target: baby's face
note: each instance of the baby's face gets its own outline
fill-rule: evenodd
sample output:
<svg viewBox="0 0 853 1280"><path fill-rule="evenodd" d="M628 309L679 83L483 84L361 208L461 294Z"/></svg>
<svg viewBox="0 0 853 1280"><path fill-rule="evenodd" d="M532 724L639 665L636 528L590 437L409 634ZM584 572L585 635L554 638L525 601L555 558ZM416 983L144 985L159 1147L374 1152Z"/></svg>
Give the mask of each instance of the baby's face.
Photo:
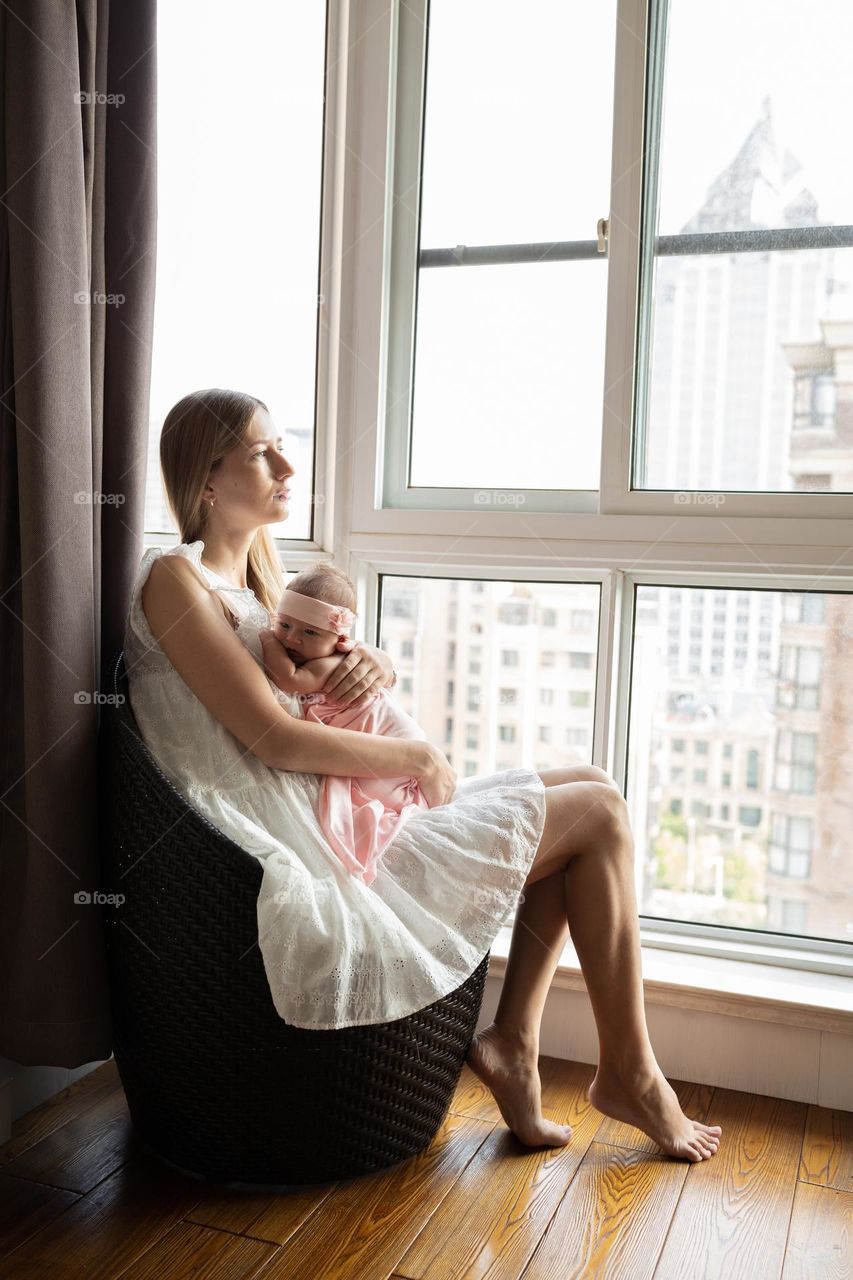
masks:
<svg viewBox="0 0 853 1280"><path fill-rule="evenodd" d="M338 636L335 632L318 628L286 614L272 614L272 629L287 651L288 655L297 667L315 658L331 656L336 650Z"/></svg>

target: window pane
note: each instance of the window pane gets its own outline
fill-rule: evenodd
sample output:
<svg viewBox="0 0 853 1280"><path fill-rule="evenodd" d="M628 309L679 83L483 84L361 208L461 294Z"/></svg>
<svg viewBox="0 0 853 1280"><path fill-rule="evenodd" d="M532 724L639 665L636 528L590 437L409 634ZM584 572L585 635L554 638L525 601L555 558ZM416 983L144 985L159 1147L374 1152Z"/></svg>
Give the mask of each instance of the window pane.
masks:
<svg viewBox="0 0 853 1280"><path fill-rule="evenodd" d="M308 538L311 532L326 8L324 4L292 6L249 0L236 11L223 0L185 0L158 8L158 243L145 530L175 533L162 493L159 466L159 437L166 412L187 392L217 386L247 391L264 401L285 441L285 451L296 472L289 518L268 526L275 537Z"/></svg>
<svg viewBox="0 0 853 1280"><path fill-rule="evenodd" d="M679 588L701 630L697 671L692 671L682 628L673 647L668 632L676 605L673 588L658 587L654 605L642 584L637 589L637 607L629 706L628 797L638 852L642 853L641 913L647 916L772 931L780 931L791 879L808 908L808 936L853 941L853 830L846 818L850 753L853 749L853 676L846 637L853 624L853 595L825 593L821 624L802 623L802 596L756 589L745 593L746 659L736 662L730 634L737 624L732 590L724 647L727 657L718 675L710 658L714 603L707 596L697 609L698 590ZM786 684L778 660L780 652L795 648L808 625L809 647L820 654L820 679L833 693L813 707L794 706L779 696ZM759 660L758 629L769 633L770 664Z"/></svg>
<svg viewBox="0 0 853 1280"><path fill-rule="evenodd" d="M699 237L686 254L653 253L654 237L649 235L646 280L651 287L647 418L644 446L635 452L635 486L645 488L753 491L853 491L853 449L843 423L852 399L845 373L850 339L828 322L853 318L853 250L844 246L713 252L710 234L853 224L853 168L838 162L837 139L826 121L852 118L853 88L845 53L853 44L853 8L844 0L820 0L809 12L787 5L787 18L771 0L724 0L713 7L690 0L669 0L660 150L647 175L647 200L653 199L653 173L658 181L657 235Z"/></svg>
<svg viewBox="0 0 853 1280"><path fill-rule="evenodd" d="M419 250L596 239L596 223L609 209L616 4L613 0L590 8L544 0L526 6L522 23L511 0L472 0L464 5L430 0L419 238ZM555 489L599 488L607 267L606 254L593 259L419 268L414 358L410 484L414 486Z"/></svg>
<svg viewBox="0 0 853 1280"><path fill-rule="evenodd" d="M409 696L394 690L402 705L418 721L431 741L442 746L460 776L466 759L475 763L474 774L481 775L516 767L552 767L591 763L599 593L598 584L485 582L485 592L475 594L472 581L382 575L379 644L391 656L398 674L413 677ZM476 601L482 604L483 631L477 637L483 674L473 679L456 674L449 704L445 697L448 671L444 664L448 634L453 634L462 671L466 671L471 641L471 618ZM565 659L570 645L577 649L585 643L590 666L572 669ZM544 645L555 646L560 660L555 668L544 668L540 660ZM569 625L573 610L590 620L582 632ZM528 622L499 620L524 616L516 609L506 610L503 606L525 604ZM542 621L548 610L556 612L556 626ZM587 694L584 705L576 705L571 696ZM405 641L412 641L412 656L403 656ZM453 720L451 735L445 734L447 716ZM453 599L457 605L455 622L449 607Z"/></svg>
<svg viewBox="0 0 853 1280"><path fill-rule="evenodd" d="M564 0L530 0L521 16L516 0L429 0L421 213L421 248L594 239L597 219L608 215L616 6L613 0L591 7L564 4Z"/></svg>

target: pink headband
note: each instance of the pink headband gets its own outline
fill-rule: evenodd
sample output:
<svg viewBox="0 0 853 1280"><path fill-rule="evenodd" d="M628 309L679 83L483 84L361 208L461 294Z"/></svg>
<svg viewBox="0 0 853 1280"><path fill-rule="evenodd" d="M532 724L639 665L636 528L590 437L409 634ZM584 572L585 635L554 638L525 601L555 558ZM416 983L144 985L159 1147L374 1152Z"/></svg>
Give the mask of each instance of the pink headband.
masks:
<svg viewBox="0 0 853 1280"><path fill-rule="evenodd" d="M327 603L291 590L286 589L278 603L276 614L286 614L324 630L336 632L339 637L337 648L347 653L353 646L353 642L349 637L349 633L356 616L354 612L343 606L331 605Z"/></svg>

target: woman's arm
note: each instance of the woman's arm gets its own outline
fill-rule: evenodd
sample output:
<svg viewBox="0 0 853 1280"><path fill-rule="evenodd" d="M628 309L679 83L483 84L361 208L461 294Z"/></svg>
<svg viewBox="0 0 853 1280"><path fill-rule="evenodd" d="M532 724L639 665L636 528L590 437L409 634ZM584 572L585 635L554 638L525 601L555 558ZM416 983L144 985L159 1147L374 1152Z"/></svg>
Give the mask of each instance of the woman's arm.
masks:
<svg viewBox="0 0 853 1280"><path fill-rule="evenodd" d="M441 800L428 795L429 803L444 803L452 797L456 777L442 753L427 742L396 739L311 723L293 717L280 705L263 670L226 621L222 610L191 562L182 556L164 555L155 560L142 591L142 607L154 637L183 680L211 714L250 752L268 765L279 769L351 777L393 777L411 775L426 783Z"/></svg>

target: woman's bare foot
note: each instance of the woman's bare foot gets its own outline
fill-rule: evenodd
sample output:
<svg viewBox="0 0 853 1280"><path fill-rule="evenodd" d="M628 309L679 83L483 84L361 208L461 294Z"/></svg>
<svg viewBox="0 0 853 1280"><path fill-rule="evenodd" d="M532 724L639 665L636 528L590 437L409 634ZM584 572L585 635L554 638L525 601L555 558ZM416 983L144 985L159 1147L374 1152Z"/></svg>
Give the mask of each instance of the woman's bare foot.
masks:
<svg viewBox="0 0 853 1280"><path fill-rule="evenodd" d="M541 1111L541 1088L536 1051L527 1051L501 1034L493 1023L474 1037L466 1060L480 1080L491 1090L505 1123L521 1142L532 1147L566 1145L572 1136L572 1126L558 1124L543 1118Z"/></svg>
<svg viewBox="0 0 853 1280"><path fill-rule="evenodd" d="M721 1132L721 1126L708 1126L690 1119L683 1113L675 1092L657 1066L625 1083L615 1072L599 1067L588 1091L589 1102L605 1115L637 1127L657 1142L666 1154L696 1162L710 1158L716 1153Z"/></svg>

